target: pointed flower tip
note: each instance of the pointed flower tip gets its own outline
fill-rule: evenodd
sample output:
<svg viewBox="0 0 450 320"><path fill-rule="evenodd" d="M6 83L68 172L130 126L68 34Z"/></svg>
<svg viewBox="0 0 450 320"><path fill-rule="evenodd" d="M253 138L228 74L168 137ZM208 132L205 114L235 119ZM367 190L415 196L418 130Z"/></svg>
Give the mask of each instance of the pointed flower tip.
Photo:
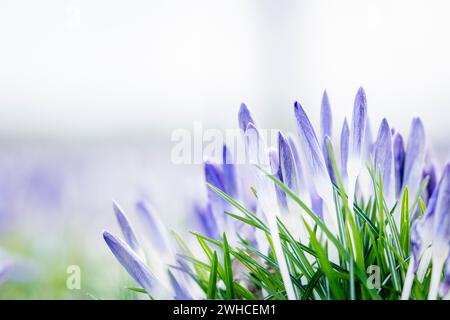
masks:
<svg viewBox="0 0 450 320"><path fill-rule="evenodd" d="M254 121L251 115L250 111L246 105L247 104L241 103L238 115L239 126L241 130L245 132L249 123L254 123Z"/></svg>
<svg viewBox="0 0 450 320"><path fill-rule="evenodd" d="M321 122L321 128L322 138L323 138L327 135L331 137L332 133L332 114L328 97L326 90L323 95L321 107L321 116L320 114Z"/></svg>

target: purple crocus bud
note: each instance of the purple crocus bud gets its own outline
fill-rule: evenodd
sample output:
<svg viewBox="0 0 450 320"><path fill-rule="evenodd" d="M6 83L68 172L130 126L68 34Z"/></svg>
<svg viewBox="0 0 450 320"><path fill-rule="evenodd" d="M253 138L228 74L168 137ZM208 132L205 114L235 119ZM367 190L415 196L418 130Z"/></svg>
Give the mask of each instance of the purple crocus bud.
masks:
<svg viewBox="0 0 450 320"><path fill-rule="evenodd" d="M420 186L421 180L422 171L424 163L425 157L425 133L424 128L422 122L419 118L415 118L412 123L405 154L405 158L403 182L403 188L408 187L412 199L416 196Z"/></svg>
<svg viewBox="0 0 450 320"><path fill-rule="evenodd" d="M150 208L150 204L149 204L144 201L138 201L135 206L138 215L141 221L154 248L158 250L158 253L166 255L170 253L170 246L169 237L165 228L163 224L159 218L156 214L154 209Z"/></svg>
<svg viewBox="0 0 450 320"><path fill-rule="evenodd" d="M341 132L340 143L340 147L341 169L341 174L344 181L347 179L347 166L349 154L349 141L350 133L347 118L345 118L343 124Z"/></svg>
<svg viewBox="0 0 450 320"><path fill-rule="evenodd" d="M223 148L223 162L222 166L223 172L223 181L225 190L224 192L231 197L235 199L238 194L238 185L237 181L236 170L232 155L226 145L224 143Z"/></svg>
<svg viewBox="0 0 450 320"><path fill-rule="evenodd" d="M362 87L358 91L355 98L353 112L350 139L350 146L347 171L348 175L348 189L347 193L348 197L348 202L351 208L353 207L356 183L362 167L364 144L367 139L365 134L367 122L367 103L365 93Z"/></svg>
<svg viewBox="0 0 450 320"><path fill-rule="evenodd" d="M440 184L435 189L430 199L425 213L423 217L419 220L415 220L412 225L411 232L411 249L414 274L416 272L419 265L418 264L425 250L430 246L432 242L433 232L433 227L436 207L440 189Z"/></svg>
<svg viewBox="0 0 450 320"><path fill-rule="evenodd" d="M113 254L119 262L133 279L145 290L149 293L153 293L156 286L160 287L157 280L154 276L150 270L141 260L131 248L124 242L107 231L103 231L103 238Z"/></svg>
<svg viewBox="0 0 450 320"><path fill-rule="evenodd" d="M326 91L324 91L322 99L321 108L321 118L320 116L321 124L321 138L323 139L327 136L332 137L332 114L331 110L328 96Z"/></svg>
<svg viewBox="0 0 450 320"><path fill-rule="evenodd" d="M331 180L331 181L335 183L336 181L335 175L331 160L331 156L328 149L327 142L328 141L331 145L331 142L330 137L327 136L326 135L322 144L322 150L327 171Z"/></svg>
<svg viewBox="0 0 450 320"><path fill-rule="evenodd" d="M271 171L277 179L284 183L284 178L282 175L280 164L278 151L274 149L270 149L269 152L269 158L271 167ZM277 185L275 186L278 202L278 203L283 212L285 212L288 210L287 203L286 195L284 191Z"/></svg>
<svg viewBox="0 0 450 320"><path fill-rule="evenodd" d="M114 200L113 202L113 207L115 215L123 235L126 243L131 247L131 249L135 251L137 255L145 261L145 256L143 251L135 235L134 231L129 222L124 212L118 205Z"/></svg>
<svg viewBox="0 0 450 320"><path fill-rule="evenodd" d="M216 239L220 238L220 234L218 228L217 222L212 212L211 203L208 203L205 208L200 207L200 205L196 204L194 206L194 214L201 227L204 234L212 239Z"/></svg>
<svg viewBox="0 0 450 320"><path fill-rule="evenodd" d="M267 219L269 227L272 231L274 248L274 252L280 267L280 272L285 286L288 299L294 299L296 297L290 277L287 263L283 255L283 251L278 231L277 218L279 215L279 209L277 203L277 196L274 182L269 179L266 175L257 168L252 168L255 185L258 196L258 209ZM267 172L271 171L269 157L267 151L265 142L254 125L250 122L245 131L245 140L246 150L249 157L250 163L255 164Z"/></svg>
<svg viewBox="0 0 450 320"><path fill-rule="evenodd" d="M303 170L301 162L297 145L294 139L290 134L288 137L288 141L292 154L294 161L296 171L297 175L297 180L299 191L298 189L299 194L301 194L305 192L305 188L301 188L301 183L306 183L303 173Z"/></svg>
<svg viewBox="0 0 450 320"><path fill-rule="evenodd" d="M214 186L224 192L226 192L225 190L224 179L224 175L220 167L217 165L208 161L206 161L204 165L205 178L206 182Z"/></svg>
<svg viewBox="0 0 450 320"><path fill-rule="evenodd" d="M329 207L334 203L333 194L333 189L323 156L314 130L306 114L301 106L298 102L295 102L294 108L297 121L300 140L304 155L306 159L305 163L306 169L305 174L308 174L308 179L312 180L314 184L312 189L312 193L317 193L322 198L323 202L328 208L330 210L324 210L323 218L328 227L334 232L337 233L337 218L332 207Z"/></svg>
<svg viewBox="0 0 450 320"><path fill-rule="evenodd" d="M403 183L404 164L405 156L405 152L403 139L400 133L396 133L394 139L393 145L394 163L394 169L396 196L398 199L401 194Z"/></svg>
<svg viewBox="0 0 450 320"><path fill-rule="evenodd" d="M367 116L365 132L363 147L362 155L364 160L370 159L373 151L374 145L372 134L371 124L369 120L370 119L368 115Z"/></svg>
<svg viewBox="0 0 450 320"><path fill-rule="evenodd" d="M432 270L429 294L428 298L432 300L436 299L438 294L438 288L440 281L442 270L446 259L449 255L450 251L450 164L447 164L444 170L441 178L435 211L433 224L432 253Z"/></svg>
<svg viewBox="0 0 450 320"><path fill-rule="evenodd" d="M363 145L365 136L365 132L367 121L367 102L365 93L363 88L360 87L356 95L354 103L353 116L352 115L351 146L350 155L351 157L360 161L362 154Z"/></svg>
<svg viewBox="0 0 450 320"><path fill-rule="evenodd" d="M294 105L295 114L297 121L300 140L304 155L307 159L304 164L308 167L309 171L313 177L326 176L326 168L318 140L311 123L310 123L309 119L301 105L296 101Z"/></svg>
<svg viewBox="0 0 450 320"><path fill-rule="evenodd" d="M255 124L255 123L247 106L243 103L241 103L238 115L238 120L240 129L244 132L245 132L249 123Z"/></svg>
<svg viewBox="0 0 450 320"><path fill-rule="evenodd" d="M177 300L193 300L193 298L189 293L187 289L180 285L180 284L170 270L168 272L170 281L174 294L174 299Z"/></svg>
<svg viewBox="0 0 450 320"><path fill-rule="evenodd" d="M285 185L296 193L298 193L298 185L297 176L294 157L292 153L291 148L285 136L279 131L278 138L279 160L280 163L281 173Z"/></svg>
<svg viewBox="0 0 450 320"><path fill-rule="evenodd" d="M423 169L422 178L424 179L428 177L428 183L425 191L425 195L424 195L426 203L427 203L437 184L437 178L436 169L434 165L433 164L429 164Z"/></svg>
<svg viewBox="0 0 450 320"><path fill-rule="evenodd" d="M381 175L384 190L388 198L392 199L394 189L392 185L393 183L393 161L392 140L391 131L388 123L386 119L383 119L380 126L377 137L374 150L374 157L375 171L377 176ZM392 197L388 196L392 193Z"/></svg>

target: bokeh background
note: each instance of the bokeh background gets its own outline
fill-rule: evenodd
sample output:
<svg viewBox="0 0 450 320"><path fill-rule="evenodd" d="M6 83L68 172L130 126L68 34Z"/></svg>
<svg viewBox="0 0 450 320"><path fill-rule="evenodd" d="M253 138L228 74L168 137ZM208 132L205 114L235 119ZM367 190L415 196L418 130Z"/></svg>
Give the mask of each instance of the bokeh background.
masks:
<svg viewBox="0 0 450 320"><path fill-rule="evenodd" d="M0 287L0 298L71 299L102 299L131 298L132 294L125 288L129 281L103 243L101 233L103 229L117 230L110 202L115 198L132 217L135 200L144 197L152 200L166 224L182 230L189 218L191 202L205 195L201 165L172 165L170 157L172 132L179 128L192 130L194 121L201 121L205 128L237 128L237 110L241 102L246 102L263 128L279 128L295 132L292 101L299 100L317 124L322 91L327 88L335 118L335 133L340 128L344 115L350 115L356 90L361 84L367 92L370 118L374 129L385 116L394 127L407 134L412 116L420 116L425 123L429 147L441 166L449 157L450 73L450 18L450 3L444 0L414 1L308 0L225 0L134 0L125 2L113 0L1 0L0 5L0 259L21 262L13 268L10 281ZM82 290L67 290L66 284L68 265L79 265L82 271Z"/></svg>

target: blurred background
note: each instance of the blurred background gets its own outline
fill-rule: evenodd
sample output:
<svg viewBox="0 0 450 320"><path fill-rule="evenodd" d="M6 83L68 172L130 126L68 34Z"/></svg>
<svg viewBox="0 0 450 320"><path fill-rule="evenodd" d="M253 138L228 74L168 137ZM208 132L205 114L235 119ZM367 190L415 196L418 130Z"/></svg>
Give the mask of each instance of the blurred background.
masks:
<svg viewBox="0 0 450 320"><path fill-rule="evenodd" d="M318 123L321 94L327 88L335 118L334 129L337 134L345 115L350 116L355 92L361 84L367 92L370 119L374 131L384 116L406 136L412 116L420 116L425 124L429 147L441 166L449 157L450 75L450 26L448 1L277 0L220 0L132 0L127 2L112 0L1 0L0 5L0 260L19 261L7 283L0 287L0 298L71 299L129 298L132 294L124 287L130 282L104 244L101 235L103 229L117 230L111 206L113 198L132 216L135 201L142 197L150 198L165 221L173 228L181 228L188 219L192 201L206 195L201 166L171 164L172 132L179 128L192 130L194 121L201 121L204 128L236 129L238 108L241 101L248 104L261 128L278 128L294 132L293 101L300 100L314 122ZM82 286L80 290L66 289L67 268L70 264L81 266Z"/></svg>

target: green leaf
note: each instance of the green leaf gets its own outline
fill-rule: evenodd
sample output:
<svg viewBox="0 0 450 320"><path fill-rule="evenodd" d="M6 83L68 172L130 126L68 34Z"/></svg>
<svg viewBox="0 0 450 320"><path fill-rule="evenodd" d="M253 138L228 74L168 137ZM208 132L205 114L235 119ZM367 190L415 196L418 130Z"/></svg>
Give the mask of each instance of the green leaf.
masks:
<svg viewBox="0 0 450 320"><path fill-rule="evenodd" d="M230 253L229 246L226 235L227 234L223 233L223 243L224 265L224 270L225 274L224 276L224 280L226 287L226 297L228 300L236 298L235 293L234 286L233 273Z"/></svg>
<svg viewBox="0 0 450 320"><path fill-rule="evenodd" d="M213 300L217 298L217 270L218 260L216 251L214 251L211 267L210 271L210 275L208 284L207 295L207 299Z"/></svg>

